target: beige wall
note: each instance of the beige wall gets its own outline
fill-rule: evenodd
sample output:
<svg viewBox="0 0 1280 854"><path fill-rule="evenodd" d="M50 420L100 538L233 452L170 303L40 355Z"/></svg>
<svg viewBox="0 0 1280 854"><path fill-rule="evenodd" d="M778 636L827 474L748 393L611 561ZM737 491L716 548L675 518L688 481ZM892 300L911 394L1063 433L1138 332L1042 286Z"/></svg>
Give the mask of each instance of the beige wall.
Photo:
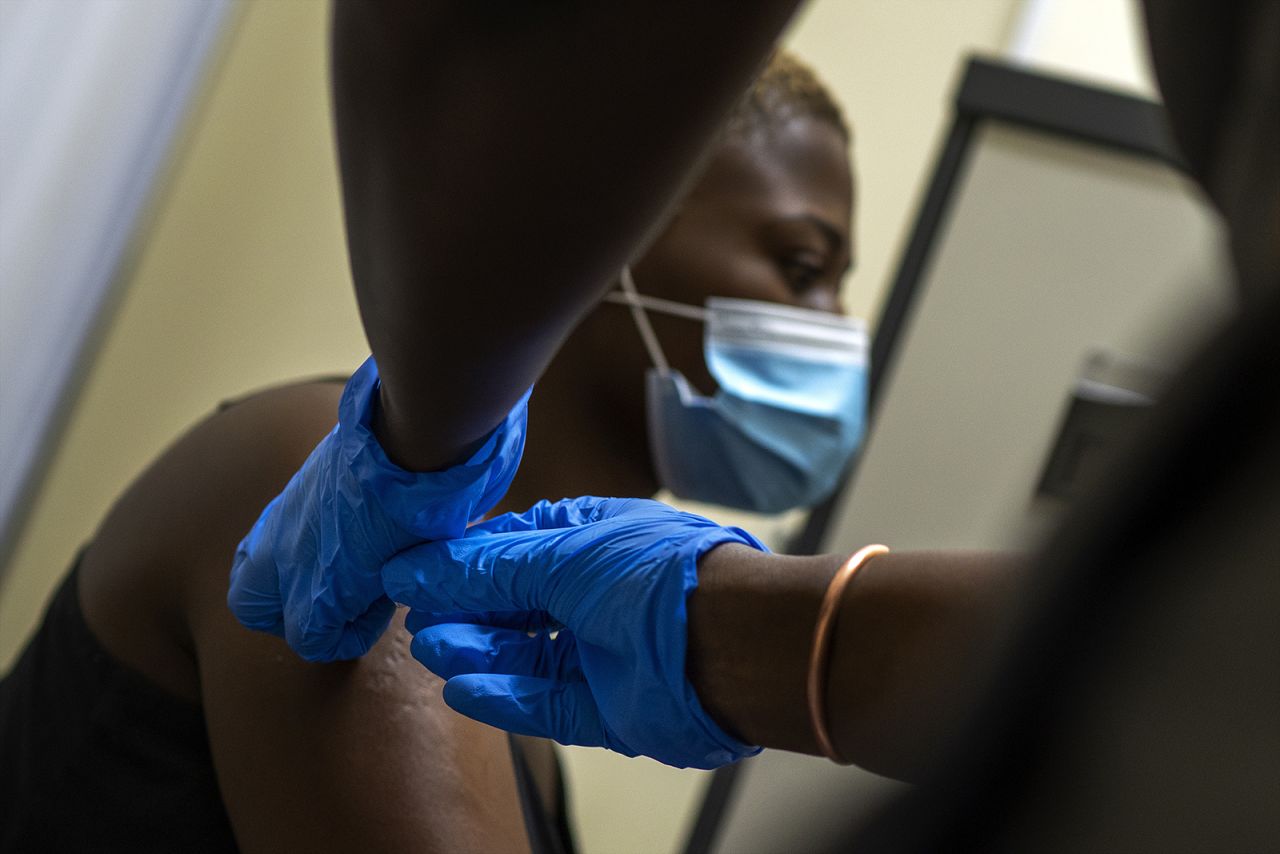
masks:
<svg viewBox="0 0 1280 854"><path fill-rule="evenodd" d="M91 371L0 589L0 667L5 667L39 616L43 601L116 495L167 443L219 400L253 387L301 375L354 369L365 351L343 251L335 169L328 120L324 68L325 5L313 0L273 0L248 4L149 233L126 283L122 304Z"/></svg>
<svg viewBox="0 0 1280 854"><path fill-rule="evenodd" d="M962 56L970 52L999 55L1021 4L1018 0L822 0L811 5L790 36L791 47L813 64L836 93L855 129L854 159L859 183L857 237L859 242L858 265L847 284L848 309L874 321L933 166L935 154L950 115L952 95L962 69Z"/></svg>
<svg viewBox="0 0 1280 854"><path fill-rule="evenodd" d="M253 387L304 375L352 370L366 352L348 279L325 91L324 39L325 5L317 0L253 0L244 4L243 18L126 285L123 301L89 376L0 589L0 670L8 668L78 546L85 542L114 497L172 438L221 399ZM790 40L837 92L856 128L856 158L860 178L859 267L850 282L848 302L856 313L874 313L927 178L962 52L975 48L994 53L1004 41L1017 0L819 0L798 24ZM585 852L667 851L681 835L705 776L591 751L570 759Z"/></svg>
<svg viewBox="0 0 1280 854"><path fill-rule="evenodd" d="M1018 21L1010 35L1008 50L1011 59L1027 62L1049 73L1073 77L1099 85L1149 98L1159 98L1150 64L1140 0L1025 0L1018 16Z"/></svg>

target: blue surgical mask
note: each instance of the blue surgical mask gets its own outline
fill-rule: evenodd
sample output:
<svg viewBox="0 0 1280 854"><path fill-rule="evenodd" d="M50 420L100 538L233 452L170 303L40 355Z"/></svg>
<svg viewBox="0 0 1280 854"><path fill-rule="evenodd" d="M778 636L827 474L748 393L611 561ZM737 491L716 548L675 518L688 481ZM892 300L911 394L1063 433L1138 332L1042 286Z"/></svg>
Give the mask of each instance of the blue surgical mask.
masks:
<svg viewBox="0 0 1280 854"><path fill-rule="evenodd" d="M648 372L646 400L651 453L661 484L679 497L758 512L774 513L819 502L831 493L862 438L866 403L867 337L863 322L823 312L752 300L709 298L704 309L638 294L628 270L623 270L621 292L608 295L607 300L629 305L654 365ZM710 398L698 394L681 374L669 368L645 312L656 311L704 321L704 357L720 389Z"/></svg>

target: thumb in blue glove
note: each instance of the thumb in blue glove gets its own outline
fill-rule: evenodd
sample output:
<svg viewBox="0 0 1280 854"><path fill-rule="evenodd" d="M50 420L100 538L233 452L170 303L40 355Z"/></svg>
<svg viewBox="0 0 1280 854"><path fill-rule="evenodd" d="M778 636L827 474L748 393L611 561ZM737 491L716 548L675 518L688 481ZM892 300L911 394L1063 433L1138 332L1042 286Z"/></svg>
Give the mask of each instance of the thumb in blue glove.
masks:
<svg viewBox="0 0 1280 854"><path fill-rule="evenodd" d="M687 595L696 587L698 558L720 544L735 542L765 550L751 534L649 500L586 498L539 503L524 514L508 514L472 527L463 539L420 545L395 556L382 570L386 594L413 607L407 624L415 634L411 647L414 657L447 681L443 697L457 712L515 733L551 738L563 744L602 746L629 756L642 754L677 767L715 768L759 751L727 734L705 713L685 675Z"/></svg>
<svg viewBox="0 0 1280 854"><path fill-rule="evenodd" d="M302 658L315 662L355 658L369 650L386 628L396 607L383 593L380 572L383 562L402 549L426 540L461 536L470 520L480 517L501 499L517 470L525 439L528 392L513 408L506 418L466 463L441 471L420 474L403 470L388 459L372 433L372 416L380 385L375 362L371 357L351 377L340 400L338 425L318 445L281 494L271 501L235 553L227 602L235 616L246 627L282 636Z"/></svg>

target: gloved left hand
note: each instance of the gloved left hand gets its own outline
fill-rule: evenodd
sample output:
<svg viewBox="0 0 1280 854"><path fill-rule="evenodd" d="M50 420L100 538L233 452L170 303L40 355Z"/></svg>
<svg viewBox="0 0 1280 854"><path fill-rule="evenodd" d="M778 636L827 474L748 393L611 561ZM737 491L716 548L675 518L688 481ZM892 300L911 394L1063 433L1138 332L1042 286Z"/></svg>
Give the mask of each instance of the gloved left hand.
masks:
<svg viewBox="0 0 1280 854"><path fill-rule="evenodd" d="M397 554L382 571L387 594L413 608L405 625L416 634L411 649L416 659L447 680L443 698L455 711L517 733L551 738L563 744L601 746L631 756L642 754L677 767L714 768L759 752L723 730L702 707L686 675L686 599L697 584L697 560L720 544L737 543L764 550L764 546L748 533L648 500L587 497L537 504L524 514L507 514L471 527L464 538L421 545Z"/></svg>
<svg viewBox="0 0 1280 854"><path fill-rule="evenodd" d="M383 594L380 572L383 563L400 550L427 540L460 537L470 521L480 517L502 498L517 469L525 441L528 393L514 406L506 418L465 463L437 472L415 473L399 468L388 459L372 433L372 415L379 388L376 364L371 356L348 381L339 405L339 424L321 441L279 496L271 501L235 553L227 604L245 627L284 637L292 649L309 662L357 658L373 646L388 624L396 606Z"/></svg>

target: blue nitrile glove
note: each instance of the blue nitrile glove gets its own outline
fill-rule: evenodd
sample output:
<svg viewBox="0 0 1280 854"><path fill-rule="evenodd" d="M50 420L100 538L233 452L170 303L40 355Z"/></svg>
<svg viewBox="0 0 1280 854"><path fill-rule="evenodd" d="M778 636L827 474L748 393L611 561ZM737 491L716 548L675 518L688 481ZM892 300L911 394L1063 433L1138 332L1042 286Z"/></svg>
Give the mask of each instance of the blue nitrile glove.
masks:
<svg viewBox="0 0 1280 854"><path fill-rule="evenodd" d="M236 551L227 602L237 619L246 627L282 636L302 658L315 662L355 658L366 653L386 629L395 607L384 595L380 575L382 564L401 549L427 540L462 536L469 522L480 517L502 498L517 469L525 440L528 393L514 406L506 418L465 463L438 472L416 473L401 469L389 460L372 433L373 406L380 392L377 369L372 356L351 377L340 400L338 424L317 446L280 495L271 501Z"/></svg>
<svg viewBox="0 0 1280 854"><path fill-rule="evenodd" d="M443 694L447 705L472 718L517 733L551 738L563 744L602 746L630 756L642 754L677 767L715 768L760 751L726 734L702 708L686 676L686 599L697 584L696 561L720 543L740 543L765 550L752 535L649 500L586 498L539 503L524 514L508 514L472 527L463 539L418 546L392 558L382 571L386 591L393 599L411 605L409 629L416 632L411 648L415 658L447 681Z"/></svg>

